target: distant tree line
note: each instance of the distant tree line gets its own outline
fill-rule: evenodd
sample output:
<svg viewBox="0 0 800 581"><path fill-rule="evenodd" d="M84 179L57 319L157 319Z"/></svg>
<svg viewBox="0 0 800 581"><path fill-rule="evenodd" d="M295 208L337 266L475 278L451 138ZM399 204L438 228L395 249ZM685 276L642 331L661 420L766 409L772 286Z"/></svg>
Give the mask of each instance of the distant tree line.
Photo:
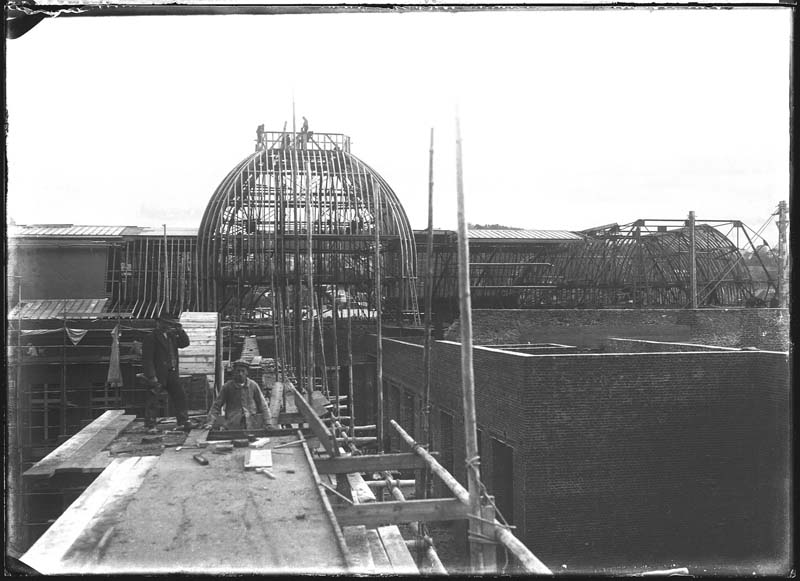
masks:
<svg viewBox="0 0 800 581"><path fill-rule="evenodd" d="M748 266L760 266L761 262L768 268L772 267L777 269L778 261L778 256L777 249L773 249L765 244L755 249L755 251L748 249L742 251L742 256L744 263Z"/></svg>
<svg viewBox="0 0 800 581"><path fill-rule="evenodd" d="M468 229L481 230L524 230L524 228L514 227L507 226L499 224L478 224L468 223Z"/></svg>

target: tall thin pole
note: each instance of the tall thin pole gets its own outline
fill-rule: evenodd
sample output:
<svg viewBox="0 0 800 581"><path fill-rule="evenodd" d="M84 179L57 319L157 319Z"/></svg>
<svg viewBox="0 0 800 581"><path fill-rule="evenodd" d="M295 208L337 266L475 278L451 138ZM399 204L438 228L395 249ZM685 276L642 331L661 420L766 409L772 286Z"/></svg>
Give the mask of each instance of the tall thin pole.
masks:
<svg viewBox="0 0 800 581"><path fill-rule="evenodd" d="M301 390L305 388L303 377L305 371L303 353L303 332L301 312L301 278L300 269L299 226L297 178L296 130L295 119L295 102L292 98L292 142L291 146L292 184L294 211L294 240L295 244L294 263L295 272L294 283L294 309L295 339L294 343L295 363L298 385Z"/></svg>
<svg viewBox="0 0 800 581"><path fill-rule="evenodd" d="M305 191L306 233L307 257L307 280L309 296L309 306L308 310L309 332L308 345L309 343L308 360L308 395L310 400L312 391L315 389L315 328L315 317L314 313L315 307L314 295L315 297L313 271L312 226L310 195L311 195L310 186L311 175L309 162L306 160L305 167L306 186Z"/></svg>
<svg viewBox="0 0 800 581"><path fill-rule="evenodd" d="M164 301L165 309L169 312L169 294L168 296L169 288L168 279L169 273L168 264L167 235L166 224L162 224L163 228L164 262Z"/></svg>
<svg viewBox="0 0 800 581"><path fill-rule="evenodd" d="M422 425L423 442L430 444L429 432L430 428L430 402L431 380L432 373L431 364L432 339L431 332L432 304L432 289L434 273L433 240L433 187L434 129L431 127L430 138L429 166L428 211L428 223L426 257L427 255L425 286L425 304L423 365L425 374Z"/></svg>
<svg viewBox="0 0 800 581"><path fill-rule="evenodd" d="M61 435L66 435L66 413L67 405L66 382L66 357L67 313L67 301L64 300L62 313L63 319L62 350L61 373L60 413L60 421Z"/></svg>
<svg viewBox="0 0 800 581"><path fill-rule="evenodd" d="M353 360L352 337L352 315L350 294L351 294L352 287L346 287L347 329L347 345L348 367L348 400L350 408L351 423L350 424L350 436L354 438L355 432L355 426L356 420L354 398Z"/></svg>
<svg viewBox="0 0 800 581"><path fill-rule="evenodd" d="M379 449L383 449L384 422L383 373L382 326L382 306L381 297L382 291L380 263L381 259L380 236L381 206L381 198L379 188L375 178L371 180L374 197L374 231L375 235L374 278L374 288L376 315L376 333L377 337L376 360L376 374L377 430Z"/></svg>
<svg viewBox="0 0 800 581"><path fill-rule="evenodd" d="M480 475L477 436L472 353L472 332L469 264L469 254L463 185L462 148L459 119L456 115L456 162L457 178L459 291L461 331L461 366L467 472L470 512L476 518L470 519L469 530L471 534L480 534L481 530L480 522L481 510L479 491ZM484 562L482 551L479 543L470 541L470 556L472 571L478 573L483 572Z"/></svg>
<svg viewBox="0 0 800 581"><path fill-rule="evenodd" d="M270 273L271 301L271 308L274 349L275 370L275 382L280 381L279 370L279 361L281 361L278 332L277 317L277 303L275 289L275 267L274 250L272 255L269 262Z"/></svg>
<svg viewBox="0 0 800 581"><path fill-rule="evenodd" d="M689 258L690 280L690 287L691 309L698 309L697 290L696 250L695 216L695 212L690 210L688 223L689 227Z"/></svg>
<svg viewBox="0 0 800 581"><path fill-rule="evenodd" d="M778 272L777 291L778 307L782 308L786 308L788 304L788 297L786 276L788 260L786 233L787 225L787 205L786 201L779 201L778 214L779 219L777 224L779 232L778 245Z"/></svg>
<svg viewBox="0 0 800 581"><path fill-rule="evenodd" d="M338 285L334 284L333 289L332 314L332 329L333 351L334 383L333 390L337 405L340 399L340 389L339 385L340 381L338 346L338 335L337 331L338 315ZM350 414L351 420L351 426L354 422L353 414Z"/></svg>

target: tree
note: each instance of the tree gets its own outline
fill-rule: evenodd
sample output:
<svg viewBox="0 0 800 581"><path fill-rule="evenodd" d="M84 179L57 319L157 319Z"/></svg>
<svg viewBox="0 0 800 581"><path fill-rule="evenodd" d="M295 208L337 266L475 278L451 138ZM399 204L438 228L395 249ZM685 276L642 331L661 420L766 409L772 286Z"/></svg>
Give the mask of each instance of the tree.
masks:
<svg viewBox="0 0 800 581"><path fill-rule="evenodd" d="M499 224L478 224L468 223L468 229L481 230L524 230L524 228L514 227L507 226Z"/></svg>

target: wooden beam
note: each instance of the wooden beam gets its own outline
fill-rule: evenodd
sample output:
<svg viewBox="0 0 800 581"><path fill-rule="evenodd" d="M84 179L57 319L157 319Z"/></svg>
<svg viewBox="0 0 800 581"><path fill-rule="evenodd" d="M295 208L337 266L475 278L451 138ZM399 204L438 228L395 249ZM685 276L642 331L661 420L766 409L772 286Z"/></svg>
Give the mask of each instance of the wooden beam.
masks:
<svg viewBox="0 0 800 581"><path fill-rule="evenodd" d="M332 434L302 395L297 390L292 384L287 384L288 392L294 395L294 400L297 407L308 423L313 433L318 438L325 449L332 457L338 455L338 449L334 444Z"/></svg>
<svg viewBox="0 0 800 581"><path fill-rule="evenodd" d="M420 500L382 502L349 506L338 506L333 509L340 526L359 525L373 526L389 524L398 524L418 521L427 522L466 519L469 513L469 507L457 499L426 499Z"/></svg>
<svg viewBox="0 0 800 581"><path fill-rule="evenodd" d="M373 559L374 573L378 574L385 573L389 574L393 572L392 567L377 531L373 529L367 529L366 533L368 545Z"/></svg>
<svg viewBox="0 0 800 581"><path fill-rule="evenodd" d="M395 454L351 456L340 456L336 458L316 459L316 466L319 474L335 474L359 472L380 472L386 470L402 470L423 468L426 464L423 458L413 453L399 453Z"/></svg>
<svg viewBox="0 0 800 581"><path fill-rule="evenodd" d="M354 503L361 504L376 502L375 494L372 491L367 485L360 473L350 473L345 475L339 475L337 479L341 477L346 476L350 488Z"/></svg>
<svg viewBox="0 0 800 581"><path fill-rule="evenodd" d="M104 449L124 430L135 420L135 415L122 415L114 418L111 422L94 433L91 439L87 442L70 457L65 459L60 465L55 468L55 473L68 472L95 472L100 474L111 461L98 463L98 455L102 458Z"/></svg>
<svg viewBox="0 0 800 581"><path fill-rule="evenodd" d="M130 495L140 487L148 470L159 460L157 456L118 458L103 472L36 542L19 560L43 574L69 573L63 560L74 543L89 525L96 520L97 515L104 511L111 512Z"/></svg>
<svg viewBox="0 0 800 581"><path fill-rule="evenodd" d="M125 413L124 410L108 410L37 463L24 473L24 477L37 478L44 478L52 476L57 467L61 465L64 461L73 456L99 432Z"/></svg>
<svg viewBox="0 0 800 581"><path fill-rule="evenodd" d="M393 569L393 574L411 574L418 575L419 571L413 559L397 526L384 526L377 529L385 550Z"/></svg>
<svg viewBox="0 0 800 581"><path fill-rule="evenodd" d="M355 563L346 543L341 527L337 522L335 513L325 492L322 481L313 461L308 445L301 432L297 432L298 437L302 442L302 448L318 490L320 498L322 502L324 510L330 521L333 527L337 542L344 558L347 570L351 570ZM299 395L296 399L302 399Z"/></svg>
<svg viewBox="0 0 800 581"><path fill-rule="evenodd" d="M371 553L369 547L366 528L363 526L346 527L342 527L342 531L346 542L354 561L354 566L351 572L355 574L365 574L374 573L375 569L375 564Z"/></svg>

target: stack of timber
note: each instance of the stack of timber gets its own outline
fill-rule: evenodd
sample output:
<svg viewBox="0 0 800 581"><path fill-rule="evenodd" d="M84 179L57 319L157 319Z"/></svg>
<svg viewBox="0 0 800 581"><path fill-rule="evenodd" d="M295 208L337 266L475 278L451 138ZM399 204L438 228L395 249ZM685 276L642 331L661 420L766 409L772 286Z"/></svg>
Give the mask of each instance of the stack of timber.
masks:
<svg viewBox="0 0 800 581"><path fill-rule="evenodd" d="M189 346L179 350L179 373L183 375L194 375L201 374L206 376L210 388L216 392L217 387L216 376L217 365L221 358L218 352L221 347L221 343L218 338L220 330L219 325L219 315L215 312L183 312L180 321L190 340Z"/></svg>

